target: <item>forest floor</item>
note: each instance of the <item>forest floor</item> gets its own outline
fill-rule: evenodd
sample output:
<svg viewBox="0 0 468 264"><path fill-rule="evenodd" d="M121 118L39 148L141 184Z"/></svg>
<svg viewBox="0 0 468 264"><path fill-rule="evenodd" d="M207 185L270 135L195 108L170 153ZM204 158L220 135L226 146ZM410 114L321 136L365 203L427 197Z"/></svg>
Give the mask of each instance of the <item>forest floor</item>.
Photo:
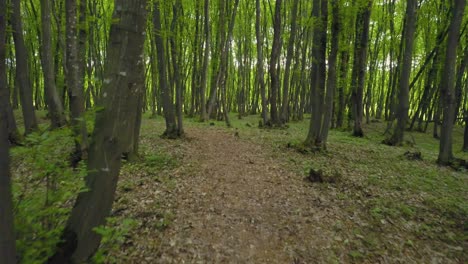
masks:
<svg viewBox="0 0 468 264"><path fill-rule="evenodd" d="M428 134L410 132L407 144L402 147L391 147L381 144L386 124L377 122L365 126L366 138L353 138L348 131L331 130L327 152L314 153L298 147L307 134L308 122L293 122L285 129L260 129L256 127L259 117L251 116L239 120L232 116L233 128L226 128L223 122L201 123L188 118L185 123L186 138L176 140L160 139L164 126L163 119L144 119L141 137L141 161L124 163L112 214L108 221L109 226L100 230L104 239L95 261L109 263L468 263L468 170L457 170L436 166L437 141ZM15 190L17 203L32 207L26 203L29 193L23 185L31 185L32 178L19 178L28 173L26 156L41 153L40 147L33 152L16 147L13 151ZM458 127L455 132L454 149L458 158L468 159L468 153L460 152L462 129ZM326 182L314 183L307 180L310 169L322 170ZM422 153L422 160L410 160L403 154L408 151ZM58 146L57 139L52 136L50 140L36 138L31 141ZM34 232L23 225L21 234ZM64 157L57 150L56 157Z"/></svg>

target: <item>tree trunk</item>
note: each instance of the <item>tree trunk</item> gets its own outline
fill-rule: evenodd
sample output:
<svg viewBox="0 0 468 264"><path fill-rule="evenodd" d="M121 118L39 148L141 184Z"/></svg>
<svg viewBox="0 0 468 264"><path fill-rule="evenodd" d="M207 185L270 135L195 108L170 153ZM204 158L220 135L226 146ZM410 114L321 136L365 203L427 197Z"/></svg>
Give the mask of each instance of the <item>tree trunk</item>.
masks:
<svg viewBox="0 0 468 264"><path fill-rule="evenodd" d="M256 0L256 13L255 26L257 45L256 44L257 50L257 77L258 83L260 87L261 101L261 108L263 125L266 125L268 120L267 112L267 108L266 89L264 77L264 69L263 46L263 35L261 31L261 13L260 0Z"/></svg>
<svg viewBox="0 0 468 264"><path fill-rule="evenodd" d="M275 10L273 24L273 28L274 32L273 41L270 60L269 70L270 78L270 121L272 126L281 125L281 122L279 118L277 103L278 94L280 87L279 68L280 70L279 62L281 51L281 10L282 0L276 0L275 5Z"/></svg>
<svg viewBox="0 0 468 264"><path fill-rule="evenodd" d="M2 263L9 264L17 263L16 256L13 210L10 173L9 140L9 108L11 108L9 104L9 96L7 84L6 63L6 29L6 15L7 5L6 0L0 0L0 31L0 216L0 257Z"/></svg>
<svg viewBox="0 0 468 264"><path fill-rule="evenodd" d="M204 28L205 42L204 49L203 66L201 82L200 91L201 98L200 111L201 112L200 117L201 121L206 121L208 118L206 106L206 92L208 76L208 70L210 53L211 45L210 23L209 6L209 0L204 0Z"/></svg>
<svg viewBox="0 0 468 264"><path fill-rule="evenodd" d="M363 137L364 135L362 128L363 110L363 95L366 71L367 63L367 51L369 35L369 25L371 13L372 0L366 0L365 6L359 8L356 20L356 34L354 54L354 60L352 74L352 80L351 84L352 90L352 115L354 120L353 135L359 137Z"/></svg>
<svg viewBox="0 0 468 264"><path fill-rule="evenodd" d="M414 36L416 30L417 16L417 0L408 0L407 2L405 23L403 37L401 41L404 42L402 62L401 69L399 84L400 87L398 99L397 122L392 137L386 142L390 145L396 146L402 144L404 137L404 133L408 121L409 105L409 82L411 74Z"/></svg>
<svg viewBox="0 0 468 264"><path fill-rule="evenodd" d="M216 79L218 80L217 87L221 87L221 105L223 109L223 113L226 124L229 128L231 126L229 116L229 108L227 102L227 89L228 71L229 65L228 54L230 54L233 33L235 21L239 3L239 0L235 0L234 5L230 19L228 25L228 30L224 45L223 45L220 64L220 70L219 72L220 76Z"/></svg>
<svg viewBox="0 0 468 264"><path fill-rule="evenodd" d="M333 112L333 105L337 79L336 67L339 48L339 35L341 28L341 24L339 8L339 0L332 0L332 11L333 19L331 33L331 47L330 54L328 60L328 66L329 66L327 82L326 90L325 103L323 122L320 135L320 140L324 149L326 149L326 145ZM327 10L323 10L323 12Z"/></svg>
<svg viewBox="0 0 468 264"><path fill-rule="evenodd" d="M327 40L328 10L328 2L324 0L314 0L313 5L312 14L313 18L317 21L314 25L313 30L312 57L311 82L311 91L310 95L311 107L311 119L308 134L304 144L310 147L321 149L324 148L321 134L322 127L326 125L323 123L324 111L324 107L323 103L325 94L326 76L326 56Z"/></svg>
<svg viewBox="0 0 468 264"><path fill-rule="evenodd" d="M0 94L4 94L0 98L0 104L5 105L6 115L6 121L8 132L8 139L11 144L19 144L21 140L21 137L18 130L15 119L12 106L10 102L10 90L8 86L7 72L6 57L6 48L7 50L6 41L6 37L7 33L6 30L0 30L0 90ZM1 13L5 10L3 6L0 10L0 28L6 28L7 21L6 17L6 13ZM5 4L4 0L0 0L0 4ZM9 83L13 83L13 77L10 78L11 82ZM13 68L10 63L9 68ZM10 74L12 75L11 71L10 69Z"/></svg>
<svg viewBox="0 0 468 264"><path fill-rule="evenodd" d="M179 14L182 10L182 3L178 0L177 0L173 6L173 19L171 25L171 33L170 44L172 61L173 71L173 76L176 88L176 105L177 127L177 133L179 137L184 134L183 123L183 117L182 106L183 102L182 95L182 86L183 86L180 72L179 61L180 51L178 50L179 38L180 38L178 28L179 30Z"/></svg>
<svg viewBox="0 0 468 264"><path fill-rule="evenodd" d="M84 119L84 90L81 84L79 75L80 61L78 57L77 24L77 5L76 0L66 0L65 4L66 6L66 82L68 93L71 117L70 118L72 128L75 138L75 152L72 157L72 162L74 165L81 160L87 158L87 149L88 145L87 140L87 133L86 122Z"/></svg>
<svg viewBox="0 0 468 264"><path fill-rule="evenodd" d="M341 128L343 125L345 113L346 103L345 95L346 93L346 87L349 65L348 67L349 59L349 52L346 50L340 53L341 60L340 65L340 77L339 79L340 81L338 85L338 100L336 113L337 115L336 128Z"/></svg>
<svg viewBox="0 0 468 264"><path fill-rule="evenodd" d="M154 2L153 20L154 26L154 34L157 53L158 68L159 74L159 83L162 94L164 117L165 115L166 129L163 135L168 138L175 138L179 137L177 129L176 119L175 114L173 100L171 90L168 84L168 78L164 42L161 32L162 28L161 20L160 7L160 0Z"/></svg>
<svg viewBox="0 0 468 264"><path fill-rule="evenodd" d="M12 0L13 8L12 22L13 32L13 36L15 44L16 64L16 80L19 86L21 104L23 113L25 130L25 134L28 134L38 129L38 126L33 103L33 91L30 76L30 70L28 65L29 61L29 56L25 44L23 34L23 28L21 18L21 13L20 0Z"/></svg>
<svg viewBox="0 0 468 264"><path fill-rule="evenodd" d="M285 123L289 121L289 92L291 63L292 61L294 50L294 45L296 37L297 20L298 0L294 0L292 9L291 18L291 26L290 37L288 43L286 59L285 71L283 79L283 95L282 99L281 118L281 123Z"/></svg>
<svg viewBox="0 0 468 264"><path fill-rule="evenodd" d="M455 117L455 108L456 104L455 99L455 68L457 57L457 49L459 42L459 35L466 2L465 0L455 0L455 5L452 9L452 16L448 36L447 43L446 56L443 70L440 91L441 89L441 97L443 105L442 114L443 112L443 120L441 130L438 163L442 165L448 165L453 161L452 140L452 133Z"/></svg>
<svg viewBox="0 0 468 264"><path fill-rule="evenodd" d="M93 229L105 223L105 218L110 214L120 170L122 153L127 150L131 140L130 136L134 127L135 112L138 104L138 97L144 85L144 72L140 70L143 63L142 56L143 56L146 22L146 11L147 1L143 0L128 1L122 0L116 0L113 21L118 21L111 26L105 73L105 79L101 104L102 110L96 113L95 129L89 152L88 175L86 179L87 191L80 193L66 226L63 236L63 240L54 256L50 259L48 263L80 263L87 262L98 248L101 238Z"/></svg>
<svg viewBox="0 0 468 264"><path fill-rule="evenodd" d="M42 33L41 58L44 80L44 91L48 107L48 111L51 122L52 129L64 126L66 122L63 105L58 94L55 79L55 69L52 51L52 43L51 20L50 18L51 14L51 0L41 0L41 22Z"/></svg>

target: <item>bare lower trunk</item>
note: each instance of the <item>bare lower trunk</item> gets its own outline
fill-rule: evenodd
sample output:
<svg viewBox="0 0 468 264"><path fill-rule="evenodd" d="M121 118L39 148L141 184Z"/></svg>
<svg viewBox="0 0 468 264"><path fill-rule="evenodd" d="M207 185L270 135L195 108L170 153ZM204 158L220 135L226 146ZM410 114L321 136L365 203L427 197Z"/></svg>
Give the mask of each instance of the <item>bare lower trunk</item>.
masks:
<svg viewBox="0 0 468 264"><path fill-rule="evenodd" d="M79 66L77 32L77 5L76 0L66 0L66 41L66 81L68 92L70 111L70 121L75 138L75 144L76 148L72 158L72 163L77 163L82 159L86 159L88 143L86 123L84 119L84 90L79 79Z"/></svg>
<svg viewBox="0 0 468 264"><path fill-rule="evenodd" d="M19 86L21 104L23 113L25 130L25 135L30 133L38 128L33 102L33 90L30 78L30 70L28 64L29 60L28 55L24 41L23 32L23 28L21 18L21 13L20 0L12 0L13 8L13 14L12 18L13 32L13 36L15 44L16 64L16 80Z"/></svg>
<svg viewBox="0 0 468 264"><path fill-rule="evenodd" d="M404 137L404 133L408 119L409 109L409 82L412 66L412 59L414 38L414 34L416 30L417 19L416 18L417 0L408 0L407 5L404 34L402 42L404 42L402 63L400 77L398 101L398 109L396 114L397 122L392 136L387 143L391 145L400 145L403 141Z"/></svg>
<svg viewBox="0 0 468 264"><path fill-rule="evenodd" d="M365 80L367 61L367 51L369 35L369 26L372 4L372 0L366 0L365 6L359 8L356 20L356 28L355 51L352 75L352 114L354 120L353 135L359 137L363 137L364 133L362 128L363 110L363 93Z"/></svg>
<svg viewBox="0 0 468 264"><path fill-rule="evenodd" d="M108 53L106 62L105 79L100 107L104 109L96 113L95 128L92 143L89 150L88 175L86 179L87 191L80 193L64 231L63 240L54 256L50 259L48 263L80 263L87 262L98 248L101 238L93 229L105 223L105 218L110 214L120 170L122 153L127 150L132 140L131 135L134 129L135 121L135 113L137 109L139 96L144 85L144 73L141 69L144 62L142 58L144 46L144 35L146 24L146 0L134 1L116 0L115 6L119 7L114 12L113 21L119 21L111 26Z"/></svg>
<svg viewBox="0 0 468 264"><path fill-rule="evenodd" d="M271 125L280 125L281 123L279 116L277 104L279 90L280 88L279 65L279 60L281 53L281 10L282 0L276 0L275 6L275 10L273 26L274 32L271 54L269 69L270 79L270 111Z"/></svg>
<svg viewBox="0 0 468 264"><path fill-rule="evenodd" d="M15 238L13 222L13 212L11 186L10 174L9 139L9 135L8 108L11 108L9 104L6 69L6 47L5 43L6 35L6 21L6 0L0 0L0 29L0 216L0 258L3 264L13 264L17 262L16 259Z"/></svg>
<svg viewBox="0 0 468 264"><path fill-rule="evenodd" d="M442 165L447 165L451 163L453 159L452 142L452 133L455 117L455 108L456 104L455 99L455 67L457 58L457 49L459 42L459 37L460 29L466 2L465 0L455 0L455 7L454 7L450 26L448 36L445 62L444 64L441 83L441 100L443 104L443 120L441 130L438 163Z"/></svg>
<svg viewBox="0 0 468 264"><path fill-rule="evenodd" d="M163 135L169 138L177 138L178 134L175 114L174 107L171 90L168 84L168 77L166 63L166 57L165 52L164 41L161 33L162 27L161 23L160 4L160 0L154 2L154 12L153 17L155 41L156 46L157 54L159 77L159 82L162 95L163 107L166 125L166 129Z"/></svg>
<svg viewBox="0 0 468 264"><path fill-rule="evenodd" d="M262 113L262 117L263 125L267 124L268 119L267 114L267 107L266 90L264 76L264 69L263 46L263 35L261 31L261 13L260 0L256 0L256 19L255 26L257 45L257 77L260 88Z"/></svg>
<svg viewBox="0 0 468 264"><path fill-rule="evenodd" d="M52 52L52 43L51 20L50 18L51 14L51 0L41 0L41 24L42 32L41 59L44 78L44 87L46 99L48 107L49 116L51 120L51 127L56 128L64 126L66 123L63 106L57 91L55 80L55 68Z"/></svg>

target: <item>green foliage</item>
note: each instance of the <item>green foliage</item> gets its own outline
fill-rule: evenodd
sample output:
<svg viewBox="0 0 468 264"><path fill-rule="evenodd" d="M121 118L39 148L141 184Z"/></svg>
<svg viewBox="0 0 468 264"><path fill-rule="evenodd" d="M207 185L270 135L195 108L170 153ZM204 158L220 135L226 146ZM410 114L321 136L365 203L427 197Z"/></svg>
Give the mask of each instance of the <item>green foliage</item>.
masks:
<svg viewBox="0 0 468 264"><path fill-rule="evenodd" d="M17 147L12 150L13 166L13 186L15 217L15 226L17 237L17 248L21 263L43 263L54 251L56 244L59 240L72 204L78 192L82 190L83 178L86 174L86 167L82 164L75 170L70 168L68 156L74 145L68 129L62 129L52 132L34 133L25 138L25 147Z"/></svg>
<svg viewBox="0 0 468 264"><path fill-rule="evenodd" d="M118 251L125 242L127 237L132 229L136 228L139 224L139 222L133 219L122 219L115 217L108 217L106 220L106 225L94 228L94 231L102 237L101 243L99 249L93 257L93 263L118 263L117 259L111 255L107 254L111 251ZM120 263L123 259L119 259Z"/></svg>

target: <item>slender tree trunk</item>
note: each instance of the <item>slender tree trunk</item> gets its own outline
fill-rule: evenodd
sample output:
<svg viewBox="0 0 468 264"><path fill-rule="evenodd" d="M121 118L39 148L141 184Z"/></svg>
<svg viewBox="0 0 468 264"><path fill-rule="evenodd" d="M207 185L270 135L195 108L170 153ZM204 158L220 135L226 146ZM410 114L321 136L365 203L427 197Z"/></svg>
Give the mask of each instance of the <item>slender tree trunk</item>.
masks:
<svg viewBox="0 0 468 264"><path fill-rule="evenodd" d="M270 81L270 111L271 125L273 126L282 124L279 118L277 103L280 86L279 65L279 61L281 53L281 10L282 0L276 0L275 5L275 10L273 24L274 35L273 38L273 44L271 52L270 63L269 67Z"/></svg>
<svg viewBox="0 0 468 264"><path fill-rule="evenodd" d="M6 29L6 20L7 0L0 0L0 31L0 216L0 258L4 264L17 264L16 255L13 212L13 208L10 176L9 137L10 132L9 125L9 108L11 108L9 101L9 96L7 84L6 63Z"/></svg>
<svg viewBox="0 0 468 264"><path fill-rule="evenodd" d="M51 0L41 0L41 17L42 39L41 52L42 66L44 77L44 91L48 107L49 115L51 119L51 125L52 129L64 126L66 122L63 105L58 94L54 75L55 73L53 56L52 51L52 43L51 20L50 18L52 9L51 8Z"/></svg>
<svg viewBox="0 0 468 264"><path fill-rule="evenodd" d="M203 67L202 72L200 92L201 96L200 113L201 111L200 119L205 122L208 118L206 106L206 92L208 77L208 70L210 53L211 45L210 22L210 14L209 7L210 3L209 0L204 0L204 34L205 38L204 43L205 43L204 48Z"/></svg>
<svg viewBox="0 0 468 264"><path fill-rule="evenodd" d="M178 134L175 114L174 107L171 90L168 84L168 78L166 62L166 56L165 51L164 42L161 31L162 30L160 8L160 0L154 1L154 11L153 16L154 32L157 54L159 77L159 83L162 94L164 117L165 115L166 129L163 135L168 138L177 138Z"/></svg>
<svg viewBox="0 0 468 264"><path fill-rule="evenodd" d="M7 76L6 53L6 30L0 30L0 50L4 50L0 54L0 94L5 94L2 96L0 96L0 103L5 105L7 119L6 120L8 132L8 139L10 143L14 145L19 144L22 139L17 127L13 111L12 103L11 105L10 100L10 90L8 86ZM1 19L0 23L1 28L5 28L7 23L6 18L6 14L1 13L4 9L0 10ZM2 4L4 0L0 0L0 4ZM9 79L12 81L13 78Z"/></svg>
<svg viewBox="0 0 468 264"><path fill-rule="evenodd" d="M77 27L77 31L78 35L77 42L78 68L78 85L83 91L83 103L85 102L84 98L85 86L86 66L86 62L87 50L86 44L88 36L87 20L88 15L87 12L87 0L79 0L78 13L79 11L79 22ZM88 86L88 91L90 88Z"/></svg>
<svg viewBox="0 0 468 264"><path fill-rule="evenodd" d="M345 114L346 101L345 97L346 91L346 87L349 65L348 67L349 57L349 52L345 50L340 53L341 60L340 65L340 77L339 79L340 81L338 85L338 100L337 111L336 109L337 115L336 128L340 128L343 127L344 118Z"/></svg>
<svg viewBox="0 0 468 264"><path fill-rule="evenodd" d="M312 15L316 22L314 25L313 34L312 60L311 79L311 95L310 93L311 108L312 112L308 135L304 144L310 147L321 149L325 147L321 137L322 127L326 125L323 123L324 107L323 103L325 94L326 76L326 56L327 40L328 10L328 2L325 0L314 0L313 4Z"/></svg>
<svg viewBox="0 0 468 264"><path fill-rule="evenodd" d="M260 0L256 0L256 13L255 26L257 45L256 44L257 50L257 75L258 83L260 87L261 101L261 108L263 125L266 125L268 121L267 110L266 87L264 77L264 69L263 46L263 35L261 29L261 13Z"/></svg>
<svg viewBox="0 0 468 264"><path fill-rule="evenodd" d="M330 54L328 58L328 66L329 66L327 82L326 90L325 103L323 122L320 135L323 148L326 149L326 145L333 112L333 104L337 80L337 74L336 67L339 48L339 38L341 27L341 22L339 8L339 0L331 0L332 8L332 13L333 19L331 33L331 47Z"/></svg>
<svg viewBox="0 0 468 264"><path fill-rule="evenodd" d="M65 4L66 6L66 82L68 93L71 117L70 117L72 129L75 137L75 143L76 149L72 156L72 162L75 166L80 160L87 158L87 146L88 148L86 122L84 119L84 90L80 81L80 63L77 36L77 5L76 0L66 0Z"/></svg>
<svg viewBox="0 0 468 264"><path fill-rule="evenodd" d="M364 133L362 129L363 109L363 95L366 71L367 63L367 51L369 35L369 25L371 12L372 0L365 0L365 6L359 9L356 20L356 35L355 44L354 59L351 84L352 88L352 114L354 120L353 135L359 137L363 137Z"/></svg>
<svg viewBox="0 0 468 264"><path fill-rule="evenodd" d="M455 99L455 69L457 53L457 47L459 43L459 35L466 3L466 0L454 0L455 4L453 8L451 21L448 36L445 62L444 64L441 83L441 97L443 104L443 119L441 131L438 163L442 165L447 165L451 163L453 159L452 142L452 133L455 117L455 108L456 104Z"/></svg>
<svg viewBox="0 0 468 264"><path fill-rule="evenodd" d="M411 74L414 36L416 30L417 16L416 14L417 10L417 0L408 0L407 3L405 24L403 37L401 41L404 42L402 60L401 70L399 82L400 89L399 89L397 117L397 126L396 124L392 137L386 142L390 145L398 145L402 144L404 137L404 133L408 121L409 107L409 82Z"/></svg>
<svg viewBox="0 0 468 264"><path fill-rule="evenodd" d="M299 0L294 0L292 9L291 18L291 26L290 37L288 43L286 59L285 71L283 79L283 95L282 99L281 118L281 123L285 123L289 121L289 92L291 63L292 61L294 50L294 45L296 40L297 22L297 16L298 4Z"/></svg>
<svg viewBox="0 0 468 264"><path fill-rule="evenodd" d="M171 27L172 34L170 39L171 53L173 70L174 74L173 75L175 83L176 89L176 106L177 126L177 130L178 138L184 134L183 124L183 120L182 103L183 105L182 96L182 80L180 75L179 59L180 53L178 49L179 39L179 30L178 32L179 24L179 14L182 10L182 3L178 0L173 6L173 18L172 22Z"/></svg>
<svg viewBox="0 0 468 264"><path fill-rule="evenodd" d="M144 35L146 24L146 11L147 1L143 0L128 1L122 0L115 0L116 9L113 16L113 21L119 21L111 26L105 74L106 82L104 83L101 106L103 110L96 114L95 128L89 153L88 174L86 181L87 191L80 193L65 229L63 236L63 240L54 256L50 259L48 263L80 263L87 262L98 248L101 238L93 229L98 226L103 225L111 210L121 165L121 156L131 143L131 135L135 123L134 118L138 103L138 97L144 85L144 72L140 70L143 63Z"/></svg>
<svg viewBox="0 0 468 264"><path fill-rule="evenodd" d="M23 34L23 28L21 18L21 13L20 0L12 0L13 8L12 22L13 32L13 36L15 44L16 64L16 80L18 83L20 93L20 97L24 120L25 134L28 134L38 129L38 126L33 103L33 91L30 76L30 70L28 65L29 61L28 54L25 44Z"/></svg>

